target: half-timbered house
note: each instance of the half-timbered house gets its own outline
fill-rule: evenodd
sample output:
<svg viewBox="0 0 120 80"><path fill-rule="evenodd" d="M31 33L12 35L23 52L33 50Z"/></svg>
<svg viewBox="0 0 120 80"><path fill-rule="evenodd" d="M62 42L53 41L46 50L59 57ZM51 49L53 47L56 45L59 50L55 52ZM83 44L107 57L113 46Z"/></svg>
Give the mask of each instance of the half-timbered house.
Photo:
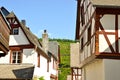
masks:
<svg viewBox="0 0 120 80"><path fill-rule="evenodd" d="M119 70L120 64L120 42L120 1L118 0L77 0L77 11L76 30L76 40L80 42L78 51L79 60L78 65L73 65L71 66L78 68L76 69L81 68L81 80L119 80L120 78L119 73L120 75L120 68ZM74 79L74 71L72 71L72 80L77 80L79 79ZM74 57L74 51L72 54L73 54ZM74 70L73 68L72 70ZM78 76L77 74L76 76Z"/></svg>

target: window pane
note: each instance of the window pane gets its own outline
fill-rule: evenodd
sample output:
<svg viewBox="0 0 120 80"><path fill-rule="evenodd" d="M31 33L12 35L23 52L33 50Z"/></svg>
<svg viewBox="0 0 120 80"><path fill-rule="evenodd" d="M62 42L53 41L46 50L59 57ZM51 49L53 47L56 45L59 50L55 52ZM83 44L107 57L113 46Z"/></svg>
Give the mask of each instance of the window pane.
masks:
<svg viewBox="0 0 120 80"><path fill-rule="evenodd" d="M16 56L16 52L13 52L13 56Z"/></svg>
<svg viewBox="0 0 120 80"><path fill-rule="evenodd" d="M13 56L13 60L16 60L16 56Z"/></svg>
<svg viewBox="0 0 120 80"><path fill-rule="evenodd" d="M16 63L16 60L13 60L12 63Z"/></svg>
<svg viewBox="0 0 120 80"><path fill-rule="evenodd" d="M21 59L21 56L18 56L18 59Z"/></svg>
<svg viewBox="0 0 120 80"><path fill-rule="evenodd" d="M17 63L21 63L21 60L18 60Z"/></svg>
<svg viewBox="0 0 120 80"><path fill-rule="evenodd" d="M13 34L16 35L18 34L19 29L18 28L14 28L13 30Z"/></svg>

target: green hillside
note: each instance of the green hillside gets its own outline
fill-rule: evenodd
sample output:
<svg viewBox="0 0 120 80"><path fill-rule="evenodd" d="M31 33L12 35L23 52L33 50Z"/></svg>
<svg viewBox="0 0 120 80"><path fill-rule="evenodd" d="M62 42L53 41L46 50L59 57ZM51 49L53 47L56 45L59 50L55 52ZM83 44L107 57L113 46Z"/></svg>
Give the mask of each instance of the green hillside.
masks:
<svg viewBox="0 0 120 80"><path fill-rule="evenodd" d="M53 40L58 41L58 42L60 45L60 54L61 62L59 66L60 68L59 69L60 71L59 76L59 80L66 80L67 76L68 75L69 75L71 71L70 68L70 43L74 43L76 41L64 39L50 39Z"/></svg>

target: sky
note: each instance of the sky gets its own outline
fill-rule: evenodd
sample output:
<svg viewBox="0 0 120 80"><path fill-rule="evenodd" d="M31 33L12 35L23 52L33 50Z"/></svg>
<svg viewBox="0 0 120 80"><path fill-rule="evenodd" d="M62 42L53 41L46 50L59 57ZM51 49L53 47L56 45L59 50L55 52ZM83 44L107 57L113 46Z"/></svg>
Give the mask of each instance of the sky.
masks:
<svg viewBox="0 0 120 80"><path fill-rule="evenodd" d="M44 30L48 30L47 31L49 35L49 38L55 38L64 39L68 39L75 40L75 36L76 22L76 16L77 4L76 6L77 1L75 0L0 0L0 7L5 7L9 12L13 11L20 21L21 20L26 20L26 26L28 26L33 33L39 38L41 38L42 34Z"/></svg>

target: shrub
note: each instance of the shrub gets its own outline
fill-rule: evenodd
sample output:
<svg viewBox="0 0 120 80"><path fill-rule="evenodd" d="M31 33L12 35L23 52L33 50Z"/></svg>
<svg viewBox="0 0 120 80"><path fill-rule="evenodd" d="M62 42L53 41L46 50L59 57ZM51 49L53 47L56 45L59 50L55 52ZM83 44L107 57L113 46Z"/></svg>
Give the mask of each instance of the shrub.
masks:
<svg viewBox="0 0 120 80"><path fill-rule="evenodd" d="M38 79L40 80L45 80L43 76Z"/></svg>

